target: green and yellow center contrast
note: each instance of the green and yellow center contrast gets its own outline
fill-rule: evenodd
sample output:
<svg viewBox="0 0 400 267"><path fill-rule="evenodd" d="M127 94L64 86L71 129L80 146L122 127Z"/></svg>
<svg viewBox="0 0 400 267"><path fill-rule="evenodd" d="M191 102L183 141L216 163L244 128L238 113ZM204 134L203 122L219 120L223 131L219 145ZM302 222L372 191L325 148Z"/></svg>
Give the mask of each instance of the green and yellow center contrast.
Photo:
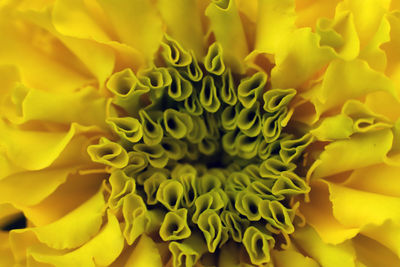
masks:
<svg viewBox="0 0 400 267"><path fill-rule="evenodd" d="M289 242L288 234L293 233L297 206L296 199L309 192L309 187L301 176L301 167L304 162L303 151L312 141L311 135L285 130L290 118L288 105L297 92L293 89L268 89L266 73L256 72L243 75L234 72L224 63L222 47L216 42L209 46L206 58L197 58L174 40L166 36L154 66L136 74L129 68L113 74L106 85L114 95L114 104L119 107L118 116L110 117L107 121L115 135L114 139L101 138L99 143L89 147L88 152L93 161L107 165L111 174L109 180L109 208L120 214L124 224L123 233L127 243L132 245L144 232L158 242L165 242L172 256L173 266L193 266L200 258L219 251L222 246L243 246L252 264L261 265L270 261L269 250L274 247L284 248Z"/></svg>

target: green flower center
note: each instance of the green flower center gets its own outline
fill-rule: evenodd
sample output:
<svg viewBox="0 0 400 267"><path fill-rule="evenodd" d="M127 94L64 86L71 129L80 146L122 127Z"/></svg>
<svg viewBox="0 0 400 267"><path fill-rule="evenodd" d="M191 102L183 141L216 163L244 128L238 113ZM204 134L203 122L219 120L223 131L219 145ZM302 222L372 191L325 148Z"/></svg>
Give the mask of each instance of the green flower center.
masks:
<svg viewBox="0 0 400 267"><path fill-rule="evenodd" d="M99 144L89 147L88 151L93 160L110 166L110 182L111 192L109 202L110 209L122 212L125 224L124 235L129 245L144 232L156 239L168 242L174 266L192 266L202 257L215 252L231 242L242 243L252 264L262 264L270 261L269 250L275 246L281 235L285 237L294 231L293 221L296 214L296 208L293 204L294 197L309 192L309 186L295 172L304 150L312 141L309 135L299 136L283 131L289 119L288 105L297 92L292 89L267 89L267 75L260 71L247 76L234 73L224 64L222 48L216 43L211 45L205 58L200 62L192 53L185 50L175 41L166 36L160 56L153 67L135 74L129 69L114 74L106 84L114 95L114 104L119 107L120 116L108 118L108 123L118 138L116 143L102 137Z"/></svg>

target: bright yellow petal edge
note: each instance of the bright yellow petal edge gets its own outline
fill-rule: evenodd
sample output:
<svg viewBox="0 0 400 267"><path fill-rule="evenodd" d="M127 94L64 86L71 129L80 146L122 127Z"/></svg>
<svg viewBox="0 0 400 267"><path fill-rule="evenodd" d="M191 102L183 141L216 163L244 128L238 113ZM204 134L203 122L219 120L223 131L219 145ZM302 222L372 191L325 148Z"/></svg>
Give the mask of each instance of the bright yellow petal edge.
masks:
<svg viewBox="0 0 400 267"><path fill-rule="evenodd" d="M307 151L305 165L311 190L308 197L300 200L300 209L308 226L296 228L288 248L271 250L270 266L400 266L400 187L397 179L399 172L399 102L400 78L398 49L400 45L400 5L395 1L374 0L322 1L192 1L88 1L10 1L0 3L0 76L2 87L0 91L0 221L2 226L24 214L27 219L27 228L0 232L0 266L141 266L159 266L168 261L168 250L143 234L132 247L126 244L120 218L107 209L107 169L101 164L93 163L86 151L87 146L95 144L100 137L113 138L105 120L116 112L104 85L111 75L128 67L136 72L149 66L166 32L200 59L213 39L221 44L227 64L238 72L248 73L261 69L268 77L267 88L296 89L297 95L291 104L292 126L309 130L317 140ZM217 266L245 266L245 262L233 260L221 253ZM240 248L232 246L227 252L239 252Z"/></svg>

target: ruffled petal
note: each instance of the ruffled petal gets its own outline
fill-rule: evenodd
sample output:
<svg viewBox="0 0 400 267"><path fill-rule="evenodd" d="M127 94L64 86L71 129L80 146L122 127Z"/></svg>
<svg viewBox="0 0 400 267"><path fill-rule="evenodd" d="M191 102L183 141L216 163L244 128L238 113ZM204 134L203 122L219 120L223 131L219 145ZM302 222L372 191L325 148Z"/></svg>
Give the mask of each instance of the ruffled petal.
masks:
<svg viewBox="0 0 400 267"><path fill-rule="evenodd" d="M79 248L70 252L64 253L54 253L42 248L33 249L30 253L32 258L39 262L46 263L61 267L76 266L86 266L90 267L99 266L105 266L109 265L118 257L122 250L124 245L124 241L117 218L112 214L108 212L108 222L95 237Z"/></svg>
<svg viewBox="0 0 400 267"><path fill-rule="evenodd" d="M11 248L8 241L9 235L8 233L4 232L0 232L0 266L15 266L15 261L11 251Z"/></svg>
<svg viewBox="0 0 400 267"><path fill-rule="evenodd" d="M29 206L21 205L20 207L27 219L35 226L42 226L56 221L80 206L81 204L85 202L97 193L104 180L107 176L105 174L93 172L93 173L70 175L65 183L59 186L52 194L48 196L42 201L40 203L33 206Z"/></svg>
<svg viewBox="0 0 400 267"><path fill-rule="evenodd" d="M297 27L310 27L314 28L318 19L322 17L327 18L333 18L335 13L335 8L340 1L341 0L326 0L314 1L296 0L296 23Z"/></svg>
<svg viewBox="0 0 400 267"><path fill-rule="evenodd" d="M307 226L302 228L297 229L293 234L293 240L294 244L303 250L306 254L310 256L315 260L322 266L331 267L340 266L353 267L357 266L356 263L356 257L355 252L350 242L346 242L338 245L334 245L325 243L320 239L318 235L311 227Z"/></svg>
<svg viewBox="0 0 400 267"><path fill-rule="evenodd" d="M124 266L129 267L127 266L148 267L162 267L161 257L156 244L151 238L144 234L140 238L136 246Z"/></svg>
<svg viewBox="0 0 400 267"><path fill-rule="evenodd" d="M218 0L210 3L206 10L205 14L210 20L211 24L210 29L214 33L216 41L221 44L224 58L229 66L236 72L242 73L244 71L243 66L243 61L249 52L243 27L236 4L234 0ZM225 27L230 24L229 28Z"/></svg>
<svg viewBox="0 0 400 267"><path fill-rule="evenodd" d="M388 220L380 226L370 225L366 226L362 231L363 234L375 240L389 249L396 255L400 258L400 225L398 222L394 222L394 220Z"/></svg>
<svg viewBox="0 0 400 267"><path fill-rule="evenodd" d="M174 1L172 5L170 0L160 0L158 3L158 7L163 18L167 26L167 33L177 40L186 49L193 50L197 58L202 58L205 53L203 42L203 33L200 16L199 15L199 9L197 1L186 1L182 0Z"/></svg>
<svg viewBox="0 0 400 267"><path fill-rule="evenodd" d="M144 58L149 62L153 59L154 55L158 48L163 35L161 20L156 14L154 6L148 1L137 1L139 0L127 1L120 0L116 1L100 0L98 2L106 12L121 42L133 47L142 53Z"/></svg>
<svg viewBox="0 0 400 267"><path fill-rule="evenodd" d="M400 266L400 258L393 253L387 248L378 242L374 241L374 240L362 235L359 235L352 240L352 242L354 247L357 255L357 259L368 267L379 266Z"/></svg>
<svg viewBox="0 0 400 267"><path fill-rule="evenodd" d="M368 43L377 31L381 22L383 16L387 11L390 5L390 1L386 0L371 0L367 1L359 0L347 0L340 3L337 8L339 10L347 10L351 11L354 15L355 23L359 38L360 38L361 48Z"/></svg>
<svg viewBox="0 0 400 267"><path fill-rule="evenodd" d="M369 167L361 168L354 170L347 180L343 184L344 186L358 190L363 191L374 193L386 196L400 197L400 182L398 178L400 175L400 167L396 166L391 166L384 164L377 164Z"/></svg>
<svg viewBox="0 0 400 267"><path fill-rule="evenodd" d="M307 221L317 232L323 241L332 244L338 244L357 235L359 229L355 227L348 227L341 225L337 219L333 215L332 204L329 200L329 193L327 185L324 182L316 181L311 184L312 189L309 195L310 201L307 203L302 203L300 210L304 215Z"/></svg>
<svg viewBox="0 0 400 267"><path fill-rule="evenodd" d="M361 134L354 135L350 140L342 140L331 143L327 145L317 161L313 165L309 170L308 177L317 178L330 176L342 172L364 167L382 162L391 148L393 139L393 135L390 129L385 129L383 130Z"/></svg>
<svg viewBox="0 0 400 267"><path fill-rule="evenodd" d="M294 250L281 250L283 251L276 250L272 250L271 255L273 259L274 264L279 267L294 267L292 266L301 267L318 267L319 265L316 261L311 258L307 256L305 256L301 253Z"/></svg>
<svg viewBox="0 0 400 267"><path fill-rule="evenodd" d="M5 148L8 157L13 164L28 170L39 170L50 166L59 156L65 149L75 135L84 132L98 132L93 130L93 128L80 126L74 123L71 126L68 132L56 132L34 131L22 131L8 125L3 122L0 122L0 142ZM81 155L82 151L78 147L75 151L77 155Z"/></svg>
<svg viewBox="0 0 400 267"><path fill-rule="evenodd" d="M51 248L58 249L58 250L75 248L84 244L99 231L102 223L102 219L105 207L105 201L101 191L100 190L97 194L77 208L60 219L50 224L35 228L30 228L12 231L11 234L10 240L14 247L22 247L25 245L19 242L25 239L24 237L34 233L39 242L46 245Z"/></svg>
<svg viewBox="0 0 400 267"><path fill-rule="evenodd" d="M320 115L344 103L349 99L356 99L364 96L370 93L378 91L383 91L396 97L395 88L393 82L381 73L370 68L366 62L358 59L351 61L347 61L337 60L332 62L328 67L321 85L316 87L311 91L305 93L305 97L310 99L315 107L316 113L316 117L314 121L318 119ZM346 90L338 90L335 88L343 88Z"/></svg>
<svg viewBox="0 0 400 267"><path fill-rule="evenodd" d="M272 54L276 51L280 41L283 37L295 29L295 0L277 0L271 1L265 0L261 0L258 4L257 29L255 49L259 51Z"/></svg>
<svg viewBox="0 0 400 267"><path fill-rule="evenodd" d="M12 102L15 102L15 107L16 113L14 117L11 112L5 115L15 123L20 124L30 121L43 121L66 124L77 123L87 126L95 125L107 129L105 122L108 102L105 98L100 96L95 88L91 87L86 87L78 91L72 92L65 92L53 93L27 88L21 85L15 87L10 97Z"/></svg>
<svg viewBox="0 0 400 267"><path fill-rule="evenodd" d="M1 21L0 34L2 38L0 53L0 64L13 64L17 65L24 82L35 88L53 91L71 91L93 81L89 74L82 69L82 65L76 57L52 35L48 32L26 22L24 27L18 27L13 22L18 22L23 25L25 23L14 17L9 17L14 13L6 8L0 10L1 16Z"/></svg>
<svg viewBox="0 0 400 267"><path fill-rule="evenodd" d="M276 66L272 69L271 76L271 83L273 88L297 88L315 75L319 71L327 65L330 61L336 57L333 49L329 47L320 45L320 37L308 28L301 28L283 38L276 50L275 59Z"/></svg>
<svg viewBox="0 0 400 267"><path fill-rule="evenodd" d="M350 12L336 12L334 20L325 19L325 18L320 19L317 23L317 27L316 31L321 37L320 44L329 46L333 48L340 58L347 60L351 60L357 57L359 52L359 41L357 33L355 27L354 23L353 16Z"/></svg>
<svg viewBox="0 0 400 267"><path fill-rule="evenodd" d="M110 41L111 39L110 28L107 26L104 13L94 0L91 5L88 1L78 0L69 1L65 0L56 0L52 12L52 21L57 31L64 35L85 39L90 39L100 41Z"/></svg>
<svg viewBox="0 0 400 267"><path fill-rule="evenodd" d="M390 219L397 223L400 222L400 198L382 195L378 194L354 189L346 187L345 186L332 183L328 183L330 195L330 200L333 206L333 213L336 219L344 225L351 227L358 227L360 228L368 224L379 225L383 224L386 220Z"/></svg>

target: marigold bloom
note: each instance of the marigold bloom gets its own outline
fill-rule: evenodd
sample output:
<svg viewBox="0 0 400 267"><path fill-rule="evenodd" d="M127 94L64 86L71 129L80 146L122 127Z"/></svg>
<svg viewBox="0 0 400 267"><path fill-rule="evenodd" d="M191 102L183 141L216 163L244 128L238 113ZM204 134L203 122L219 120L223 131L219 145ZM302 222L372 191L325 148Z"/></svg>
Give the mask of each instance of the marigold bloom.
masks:
<svg viewBox="0 0 400 267"><path fill-rule="evenodd" d="M281 267L304 266L400 266L400 160L400 114L399 91L400 5L397 1L373 0L314 1L298 0L111 0L7 0L0 3L0 196L0 266L274 266Z"/></svg>

